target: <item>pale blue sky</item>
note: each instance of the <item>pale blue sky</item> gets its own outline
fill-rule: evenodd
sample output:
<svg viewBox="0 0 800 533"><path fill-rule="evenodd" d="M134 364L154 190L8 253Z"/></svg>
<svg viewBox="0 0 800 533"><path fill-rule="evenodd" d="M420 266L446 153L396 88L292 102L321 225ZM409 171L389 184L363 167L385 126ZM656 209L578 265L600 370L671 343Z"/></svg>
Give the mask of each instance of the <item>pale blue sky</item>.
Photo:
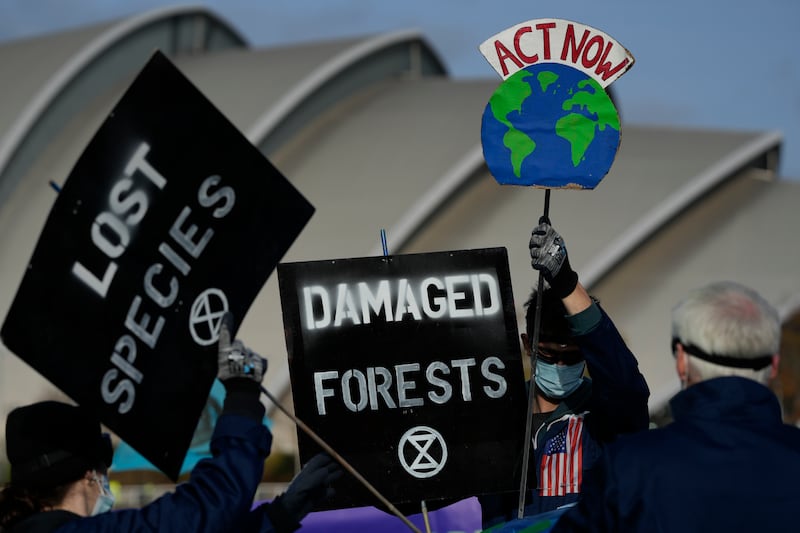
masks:
<svg viewBox="0 0 800 533"><path fill-rule="evenodd" d="M721 129L779 131L785 134L780 171L784 178L800 179L800 59L797 42L797 26L800 21L800 0L568 0L207 0L194 3L207 6L234 25L254 46L259 47L414 28L421 30L440 55L454 78L495 78L500 80L476 48L483 40L508 27L534 18L563 18L578 21L608 33L633 53L637 63L613 85L623 122ZM36 35L175 4L158 0L0 0L0 41Z"/></svg>

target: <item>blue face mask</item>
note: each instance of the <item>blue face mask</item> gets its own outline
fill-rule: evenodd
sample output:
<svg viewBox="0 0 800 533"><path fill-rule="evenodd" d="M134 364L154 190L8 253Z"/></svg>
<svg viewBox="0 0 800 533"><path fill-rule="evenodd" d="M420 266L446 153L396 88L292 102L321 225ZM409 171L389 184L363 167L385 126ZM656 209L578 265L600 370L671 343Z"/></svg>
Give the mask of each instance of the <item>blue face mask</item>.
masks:
<svg viewBox="0 0 800 533"><path fill-rule="evenodd" d="M101 474L99 477L95 474L94 479L99 487L100 491L91 515L94 516L110 511L115 501L115 498L111 490L107 476Z"/></svg>
<svg viewBox="0 0 800 533"><path fill-rule="evenodd" d="M535 383L548 397L556 399L561 399L566 397L573 393L581 384L585 365L585 361L571 365L559 365L536 360L536 368Z"/></svg>

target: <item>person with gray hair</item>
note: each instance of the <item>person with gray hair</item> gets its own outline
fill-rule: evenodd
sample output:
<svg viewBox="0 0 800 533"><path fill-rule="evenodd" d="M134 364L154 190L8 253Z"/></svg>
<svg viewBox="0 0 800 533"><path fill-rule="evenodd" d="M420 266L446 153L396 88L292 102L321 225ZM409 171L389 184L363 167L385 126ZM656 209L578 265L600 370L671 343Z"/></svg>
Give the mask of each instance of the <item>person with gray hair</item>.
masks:
<svg viewBox="0 0 800 533"><path fill-rule="evenodd" d="M781 320L773 307L753 289L734 282L717 282L691 292L672 311L672 348L682 389L670 402L674 421L662 428L623 437L607 447L596 467L584 481L584 493L577 505L563 514L551 533L624 531L628 532L679 531L683 533L721 531L782 532L797 529L798 517L797 481L800 477L800 429L783 423L780 403L768 386L778 373Z"/></svg>
<svg viewBox="0 0 800 533"><path fill-rule="evenodd" d="M683 387L708 379L725 376L742 376L767 386L777 373L780 338L780 321L776 310L756 292L749 288L733 282L717 282L696 290L672 310L672 347L678 373Z"/></svg>

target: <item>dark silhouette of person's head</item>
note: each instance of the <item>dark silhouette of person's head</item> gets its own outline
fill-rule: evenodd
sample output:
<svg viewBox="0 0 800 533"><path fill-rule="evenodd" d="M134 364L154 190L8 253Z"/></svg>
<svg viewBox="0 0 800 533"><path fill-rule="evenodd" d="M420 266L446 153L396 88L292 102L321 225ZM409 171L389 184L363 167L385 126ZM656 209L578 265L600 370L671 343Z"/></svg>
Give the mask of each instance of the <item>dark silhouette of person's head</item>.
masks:
<svg viewBox="0 0 800 533"><path fill-rule="evenodd" d="M11 465L11 481L13 485L29 488L43 488L55 486L80 479L87 470L97 469L103 471L111 464L112 456L111 442L107 434L102 433L100 423L81 407L53 401L45 401L13 409L8 415L6 425L6 443L8 459Z"/></svg>
<svg viewBox="0 0 800 533"><path fill-rule="evenodd" d="M573 342L569 323L566 318L566 311L561 300L553 291L545 289L542 293L541 314L539 329L539 342L559 344L569 344ZM533 289L525 305L526 311L525 317L526 321L526 331L528 343L532 342L534 331L534 323L536 315L537 299L537 290ZM531 348L530 344L527 348Z"/></svg>

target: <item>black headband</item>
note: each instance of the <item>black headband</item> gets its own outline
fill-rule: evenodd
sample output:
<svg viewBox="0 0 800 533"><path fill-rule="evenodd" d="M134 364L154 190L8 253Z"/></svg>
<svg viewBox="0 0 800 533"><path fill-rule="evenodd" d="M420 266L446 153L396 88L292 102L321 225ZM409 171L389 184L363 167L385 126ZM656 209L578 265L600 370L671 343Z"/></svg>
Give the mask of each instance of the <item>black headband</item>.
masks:
<svg viewBox="0 0 800 533"><path fill-rule="evenodd" d="M763 369L771 364L773 356L769 355L758 356L753 358L744 358L710 354L707 353L697 346L689 344L683 344L678 338L672 337L672 349L674 354L678 342L682 344L685 351L691 355L711 363L727 367L742 368L757 370Z"/></svg>

